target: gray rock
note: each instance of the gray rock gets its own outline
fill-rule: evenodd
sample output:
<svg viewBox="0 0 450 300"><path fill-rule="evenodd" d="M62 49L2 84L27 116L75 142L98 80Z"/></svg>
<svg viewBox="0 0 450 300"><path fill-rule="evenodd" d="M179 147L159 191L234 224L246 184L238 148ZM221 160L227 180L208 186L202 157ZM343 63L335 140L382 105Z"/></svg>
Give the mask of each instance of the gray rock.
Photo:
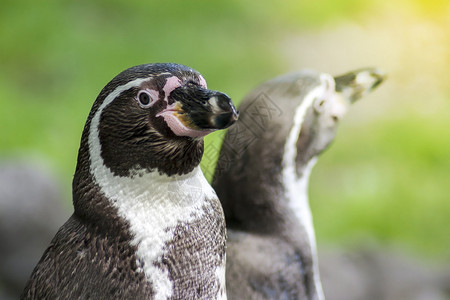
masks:
<svg viewBox="0 0 450 300"><path fill-rule="evenodd" d="M0 299L17 299L24 287L27 280L42 254L57 231L70 214L69 209L63 205L63 197L59 183L47 168L36 162L23 160L19 161L0 161L0 287Z"/></svg>
<svg viewBox="0 0 450 300"><path fill-rule="evenodd" d="M450 265L439 268L427 265L415 259L377 247L372 247L355 250L328 250L319 252L319 260L322 282L326 299L331 300L404 300L441 300L450 299Z"/></svg>

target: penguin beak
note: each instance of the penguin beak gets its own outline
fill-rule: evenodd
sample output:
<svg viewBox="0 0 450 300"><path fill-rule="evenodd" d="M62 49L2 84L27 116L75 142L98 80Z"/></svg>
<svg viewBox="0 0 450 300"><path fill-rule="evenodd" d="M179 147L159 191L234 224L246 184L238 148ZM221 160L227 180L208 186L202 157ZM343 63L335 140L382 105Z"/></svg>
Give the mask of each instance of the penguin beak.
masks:
<svg viewBox="0 0 450 300"><path fill-rule="evenodd" d="M334 77L335 81L336 92L341 93L345 98L349 99L350 103L353 103L365 95L369 93L384 81L386 77L384 73L374 68L366 68L357 70L338 76Z"/></svg>
<svg viewBox="0 0 450 300"><path fill-rule="evenodd" d="M196 137L200 137L216 130L227 128L236 122L238 118L238 113L230 98L226 94L216 91L206 89L200 86L188 84L175 89L170 93L169 100L170 105L156 116L163 116L166 122L175 134ZM180 130L179 126L184 127ZM176 121L176 126L173 125Z"/></svg>

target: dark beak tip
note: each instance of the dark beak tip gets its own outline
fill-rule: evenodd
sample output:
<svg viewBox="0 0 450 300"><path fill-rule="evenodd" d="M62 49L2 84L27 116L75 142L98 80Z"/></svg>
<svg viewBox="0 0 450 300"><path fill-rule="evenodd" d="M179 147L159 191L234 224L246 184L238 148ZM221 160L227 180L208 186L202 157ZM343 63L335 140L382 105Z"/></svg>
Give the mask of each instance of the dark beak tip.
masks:
<svg viewBox="0 0 450 300"><path fill-rule="evenodd" d="M230 116L230 121L227 127L231 126L232 125L238 121L239 117L239 112L235 110L232 113L231 118Z"/></svg>
<svg viewBox="0 0 450 300"><path fill-rule="evenodd" d="M383 71L379 69L375 68L368 68L368 72L369 71L371 76L373 77L375 82L374 85L377 85L381 83L386 80L387 76L387 74Z"/></svg>
<svg viewBox="0 0 450 300"><path fill-rule="evenodd" d="M232 106L232 110L230 119L230 123L229 127L230 126L236 122L238 121L239 117L239 111L237 111L233 104L231 104Z"/></svg>
<svg viewBox="0 0 450 300"><path fill-rule="evenodd" d="M227 128L232 125L238 120L239 116L239 114L234 105L231 98L225 94L221 94L221 97L219 97L219 107L221 108L222 112L215 116L213 121L214 125L221 129L223 129Z"/></svg>
<svg viewBox="0 0 450 300"><path fill-rule="evenodd" d="M225 112L215 116L213 119L213 126L217 128L218 129L225 129L229 127L235 123L238 119L238 113L234 110L230 112Z"/></svg>

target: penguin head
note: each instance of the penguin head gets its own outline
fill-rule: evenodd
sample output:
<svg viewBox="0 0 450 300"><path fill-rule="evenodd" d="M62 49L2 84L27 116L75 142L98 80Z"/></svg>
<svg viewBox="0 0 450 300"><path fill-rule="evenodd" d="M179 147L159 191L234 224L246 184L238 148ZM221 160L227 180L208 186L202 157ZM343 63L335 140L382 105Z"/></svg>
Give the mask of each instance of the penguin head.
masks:
<svg viewBox="0 0 450 300"><path fill-rule="evenodd" d="M384 80L384 74L374 68L365 68L334 77L329 74L308 70L303 70L278 76L263 83L250 92L241 104L239 122L227 132L219 158L214 181L219 180L219 176L233 176L240 179L245 169L257 169L256 176L266 176L275 182L280 171L288 166L296 169L297 176L301 176L308 163L323 152L331 143L335 137L338 126L351 104L378 86Z"/></svg>
<svg viewBox="0 0 450 300"><path fill-rule="evenodd" d="M372 68L366 68L355 70L339 76L332 77L326 74L321 75L322 88L314 96L304 117L296 145L297 150L296 163L298 170L302 167L309 161L323 152L331 143L335 138L338 125L346 113L351 104L377 87L384 80L384 74L377 70Z"/></svg>
<svg viewBox="0 0 450 300"><path fill-rule="evenodd" d="M209 90L203 77L196 71L186 66L175 64L147 64L130 68L119 74L104 87L94 104L85 127L87 139L81 140L89 144L90 161L101 160L115 175L128 176L135 170L157 170L168 175L189 173L199 163L203 152L203 137L216 130L227 128L237 120L237 112L230 98L222 92Z"/></svg>
<svg viewBox="0 0 450 300"><path fill-rule="evenodd" d="M317 157L328 147L335 137L338 125L351 104L380 84L384 77L382 73L374 69L363 69L334 77L329 74L308 70L303 70L278 76L263 83L251 91L245 98L239 107L240 113L239 120L226 134L218 161L213 181L213 186L223 206L228 225L261 232L277 230L273 225L280 216L284 218L280 205L287 189L294 185L300 198L305 193L307 180L297 180L301 178L307 179Z"/></svg>

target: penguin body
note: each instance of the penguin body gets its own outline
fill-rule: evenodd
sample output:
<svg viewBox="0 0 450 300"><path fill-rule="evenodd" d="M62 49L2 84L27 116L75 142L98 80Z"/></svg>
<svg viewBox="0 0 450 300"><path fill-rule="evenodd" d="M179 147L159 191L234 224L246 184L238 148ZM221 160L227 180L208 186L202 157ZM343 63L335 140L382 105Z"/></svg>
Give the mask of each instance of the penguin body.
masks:
<svg viewBox="0 0 450 300"><path fill-rule="evenodd" d="M224 209L228 229L226 278L228 299L324 299L319 276L315 237L307 193L309 175L319 155L334 139L338 122L343 116L351 103L378 85L382 80L382 75L374 69L363 69L336 77L311 71L303 71L280 76L264 83L249 94L240 105L240 118L236 125L227 132L218 161L213 183Z"/></svg>
<svg viewBox="0 0 450 300"><path fill-rule="evenodd" d="M231 101L225 94L207 89L205 80L198 72L185 66L174 64L148 64L127 69L106 85L93 105L83 132L73 184L74 213L58 232L36 267L22 295L24 299L58 298L67 299L163 299L180 298L225 299L225 227L222 209L215 193L204 177L199 167L203 151L203 136L215 130L228 127L237 119L237 113Z"/></svg>

